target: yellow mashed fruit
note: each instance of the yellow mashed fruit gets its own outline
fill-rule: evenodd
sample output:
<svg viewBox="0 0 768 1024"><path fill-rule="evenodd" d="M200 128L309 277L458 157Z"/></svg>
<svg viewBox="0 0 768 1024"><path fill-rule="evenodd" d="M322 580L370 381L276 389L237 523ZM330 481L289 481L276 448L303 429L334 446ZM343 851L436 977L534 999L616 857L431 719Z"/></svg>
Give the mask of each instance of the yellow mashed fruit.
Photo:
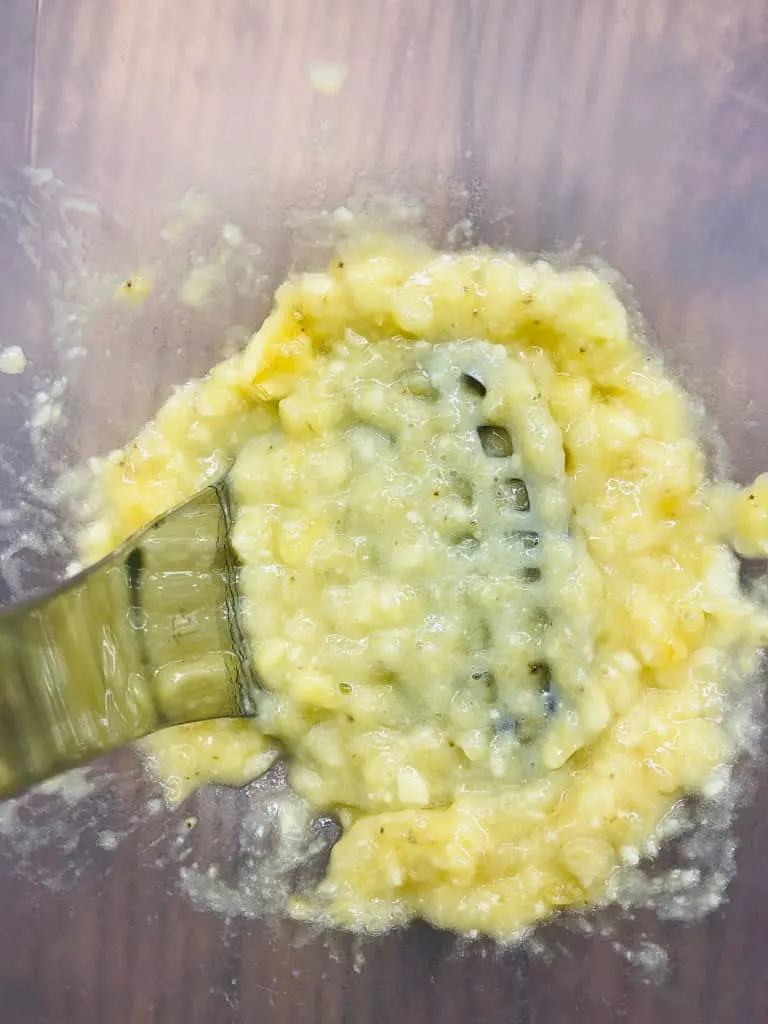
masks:
<svg viewBox="0 0 768 1024"><path fill-rule="evenodd" d="M155 765L178 800L205 780L243 783L284 754L291 785L313 811L335 814L343 830L320 886L294 899L293 914L374 932L420 917L440 927L512 941L559 909L589 907L604 899L616 868L641 852L671 808L686 794L711 793L718 770L737 753L727 716L739 681L753 671L768 634L767 614L740 589L738 557L768 555L768 475L746 489L710 479L690 400L633 330L625 307L605 278L591 268L565 268L485 249L449 254L379 236L344 243L326 272L296 275L278 289L273 310L245 350L176 392L134 442L98 464L102 515L85 536L86 553L94 558L229 469L236 507L233 543L240 557L244 613L261 687L256 720L183 727L152 738Z"/></svg>

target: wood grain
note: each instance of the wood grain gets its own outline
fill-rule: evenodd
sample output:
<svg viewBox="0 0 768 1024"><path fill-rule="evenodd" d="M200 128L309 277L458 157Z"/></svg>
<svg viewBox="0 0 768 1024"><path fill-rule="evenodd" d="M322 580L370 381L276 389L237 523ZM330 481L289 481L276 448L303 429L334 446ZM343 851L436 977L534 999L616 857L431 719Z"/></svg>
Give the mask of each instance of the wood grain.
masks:
<svg viewBox="0 0 768 1024"><path fill-rule="evenodd" d="M766 467L768 343L768 0L220 0L4 0L0 15L0 169L32 163L96 199L105 213L88 238L88 258L116 271L153 250L166 205L194 186L263 243L268 278L281 278L294 256L291 209L321 209L368 188L420 196L435 238L466 216L476 240L538 251L581 245L624 272L662 345L721 425L740 478ZM559 927L544 932L545 953L466 948L424 926L362 944L363 964L350 938L310 936L290 925L218 917L196 909L178 890L178 863L164 861L189 810L127 826L147 787L125 754L108 765L115 774L101 798L101 815L129 833L109 855L97 846L98 822L73 823L79 846L69 854L47 832L36 855L19 858L20 834L0 838L0 1017L8 1024L168 1024L424 1023L547 1024L552 1021L641 1024L756 1024L768 1020L768 877L763 869L768 843L761 807L768 795L764 770L739 818L738 874L726 905L700 923L625 922L618 933L637 944L644 934L666 946L672 957L664 984L651 984L604 939L578 937ZM74 382L78 410L71 451L81 457L125 439L177 382L201 371L219 355L220 338L212 327L161 309L126 342L94 341L87 372ZM202 841L229 871L239 870L249 793L202 793L195 805ZM348 66L348 82L333 99L312 91L306 67L312 59L340 60ZM40 883L62 864L81 871L58 892ZM0 310L0 325L19 316L9 296ZM256 322L264 304L237 311Z"/></svg>

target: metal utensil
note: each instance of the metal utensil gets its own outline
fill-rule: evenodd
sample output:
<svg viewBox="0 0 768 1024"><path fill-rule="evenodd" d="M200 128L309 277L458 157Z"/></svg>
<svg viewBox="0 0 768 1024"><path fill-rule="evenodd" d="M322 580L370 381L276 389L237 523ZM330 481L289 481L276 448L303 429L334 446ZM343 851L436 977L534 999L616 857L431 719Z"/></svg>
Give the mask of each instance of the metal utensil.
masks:
<svg viewBox="0 0 768 1024"><path fill-rule="evenodd" d="M65 582L55 593L0 611L0 795L9 796L37 782L164 727L213 718L253 715L257 685L246 638L238 616L238 563L230 542L232 515L227 480L208 487L130 539L114 553Z"/></svg>

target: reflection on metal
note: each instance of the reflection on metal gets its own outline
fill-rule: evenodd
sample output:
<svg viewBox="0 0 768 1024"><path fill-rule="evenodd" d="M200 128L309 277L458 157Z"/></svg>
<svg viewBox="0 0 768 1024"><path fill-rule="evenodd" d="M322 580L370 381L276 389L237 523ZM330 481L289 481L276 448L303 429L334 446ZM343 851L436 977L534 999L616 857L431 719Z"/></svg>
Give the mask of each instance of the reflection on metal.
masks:
<svg viewBox="0 0 768 1024"><path fill-rule="evenodd" d="M230 543L231 510L227 485L219 482L135 536L115 554L70 580L55 595L0 612L0 792L6 796L60 771L168 725L211 718L254 714L255 685L248 646L238 618L238 565Z"/></svg>

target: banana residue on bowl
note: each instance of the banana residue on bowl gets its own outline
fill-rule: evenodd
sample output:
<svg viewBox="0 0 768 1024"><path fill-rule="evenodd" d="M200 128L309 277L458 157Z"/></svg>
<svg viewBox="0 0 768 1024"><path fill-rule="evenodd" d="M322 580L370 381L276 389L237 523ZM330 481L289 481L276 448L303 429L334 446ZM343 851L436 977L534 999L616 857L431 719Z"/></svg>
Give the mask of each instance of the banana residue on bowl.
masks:
<svg viewBox="0 0 768 1024"><path fill-rule="evenodd" d="M314 60L309 62L307 69L308 76L311 86L316 92L328 96L334 96L340 92L346 81L348 73L348 68L344 63L325 60Z"/></svg>
<svg viewBox="0 0 768 1024"><path fill-rule="evenodd" d="M27 358L25 353L21 346L15 345L11 345L0 350L0 373L11 375L17 375L23 373L27 365Z"/></svg>
<svg viewBox="0 0 768 1024"><path fill-rule="evenodd" d="M246 348L176 392L134 442L98 464L101 515L82 538L86 556L97 557L232 465L237 508L234 542L244 564L241 581L256 667L264 683L257 721L188 727L154 736L145 749L176 800L206 780L245 784L284 754L290 783L312 814L333 814L343 828L321 883L292 897L292 914L354 930L381 931L419 917L456 932L514 941L561 909L583 909L617 897L616 880L625 868L654 853L685 797L722 800L741 741L735 709L768 637L766 610L740 588L738 557L768 555L768 475L746 489L710 477L692 403L635 329L609 281L590 267L561 267L483 248L449 255L378 233L345 241L325 272L296 275L278 289L273 310Z"/></svg>

